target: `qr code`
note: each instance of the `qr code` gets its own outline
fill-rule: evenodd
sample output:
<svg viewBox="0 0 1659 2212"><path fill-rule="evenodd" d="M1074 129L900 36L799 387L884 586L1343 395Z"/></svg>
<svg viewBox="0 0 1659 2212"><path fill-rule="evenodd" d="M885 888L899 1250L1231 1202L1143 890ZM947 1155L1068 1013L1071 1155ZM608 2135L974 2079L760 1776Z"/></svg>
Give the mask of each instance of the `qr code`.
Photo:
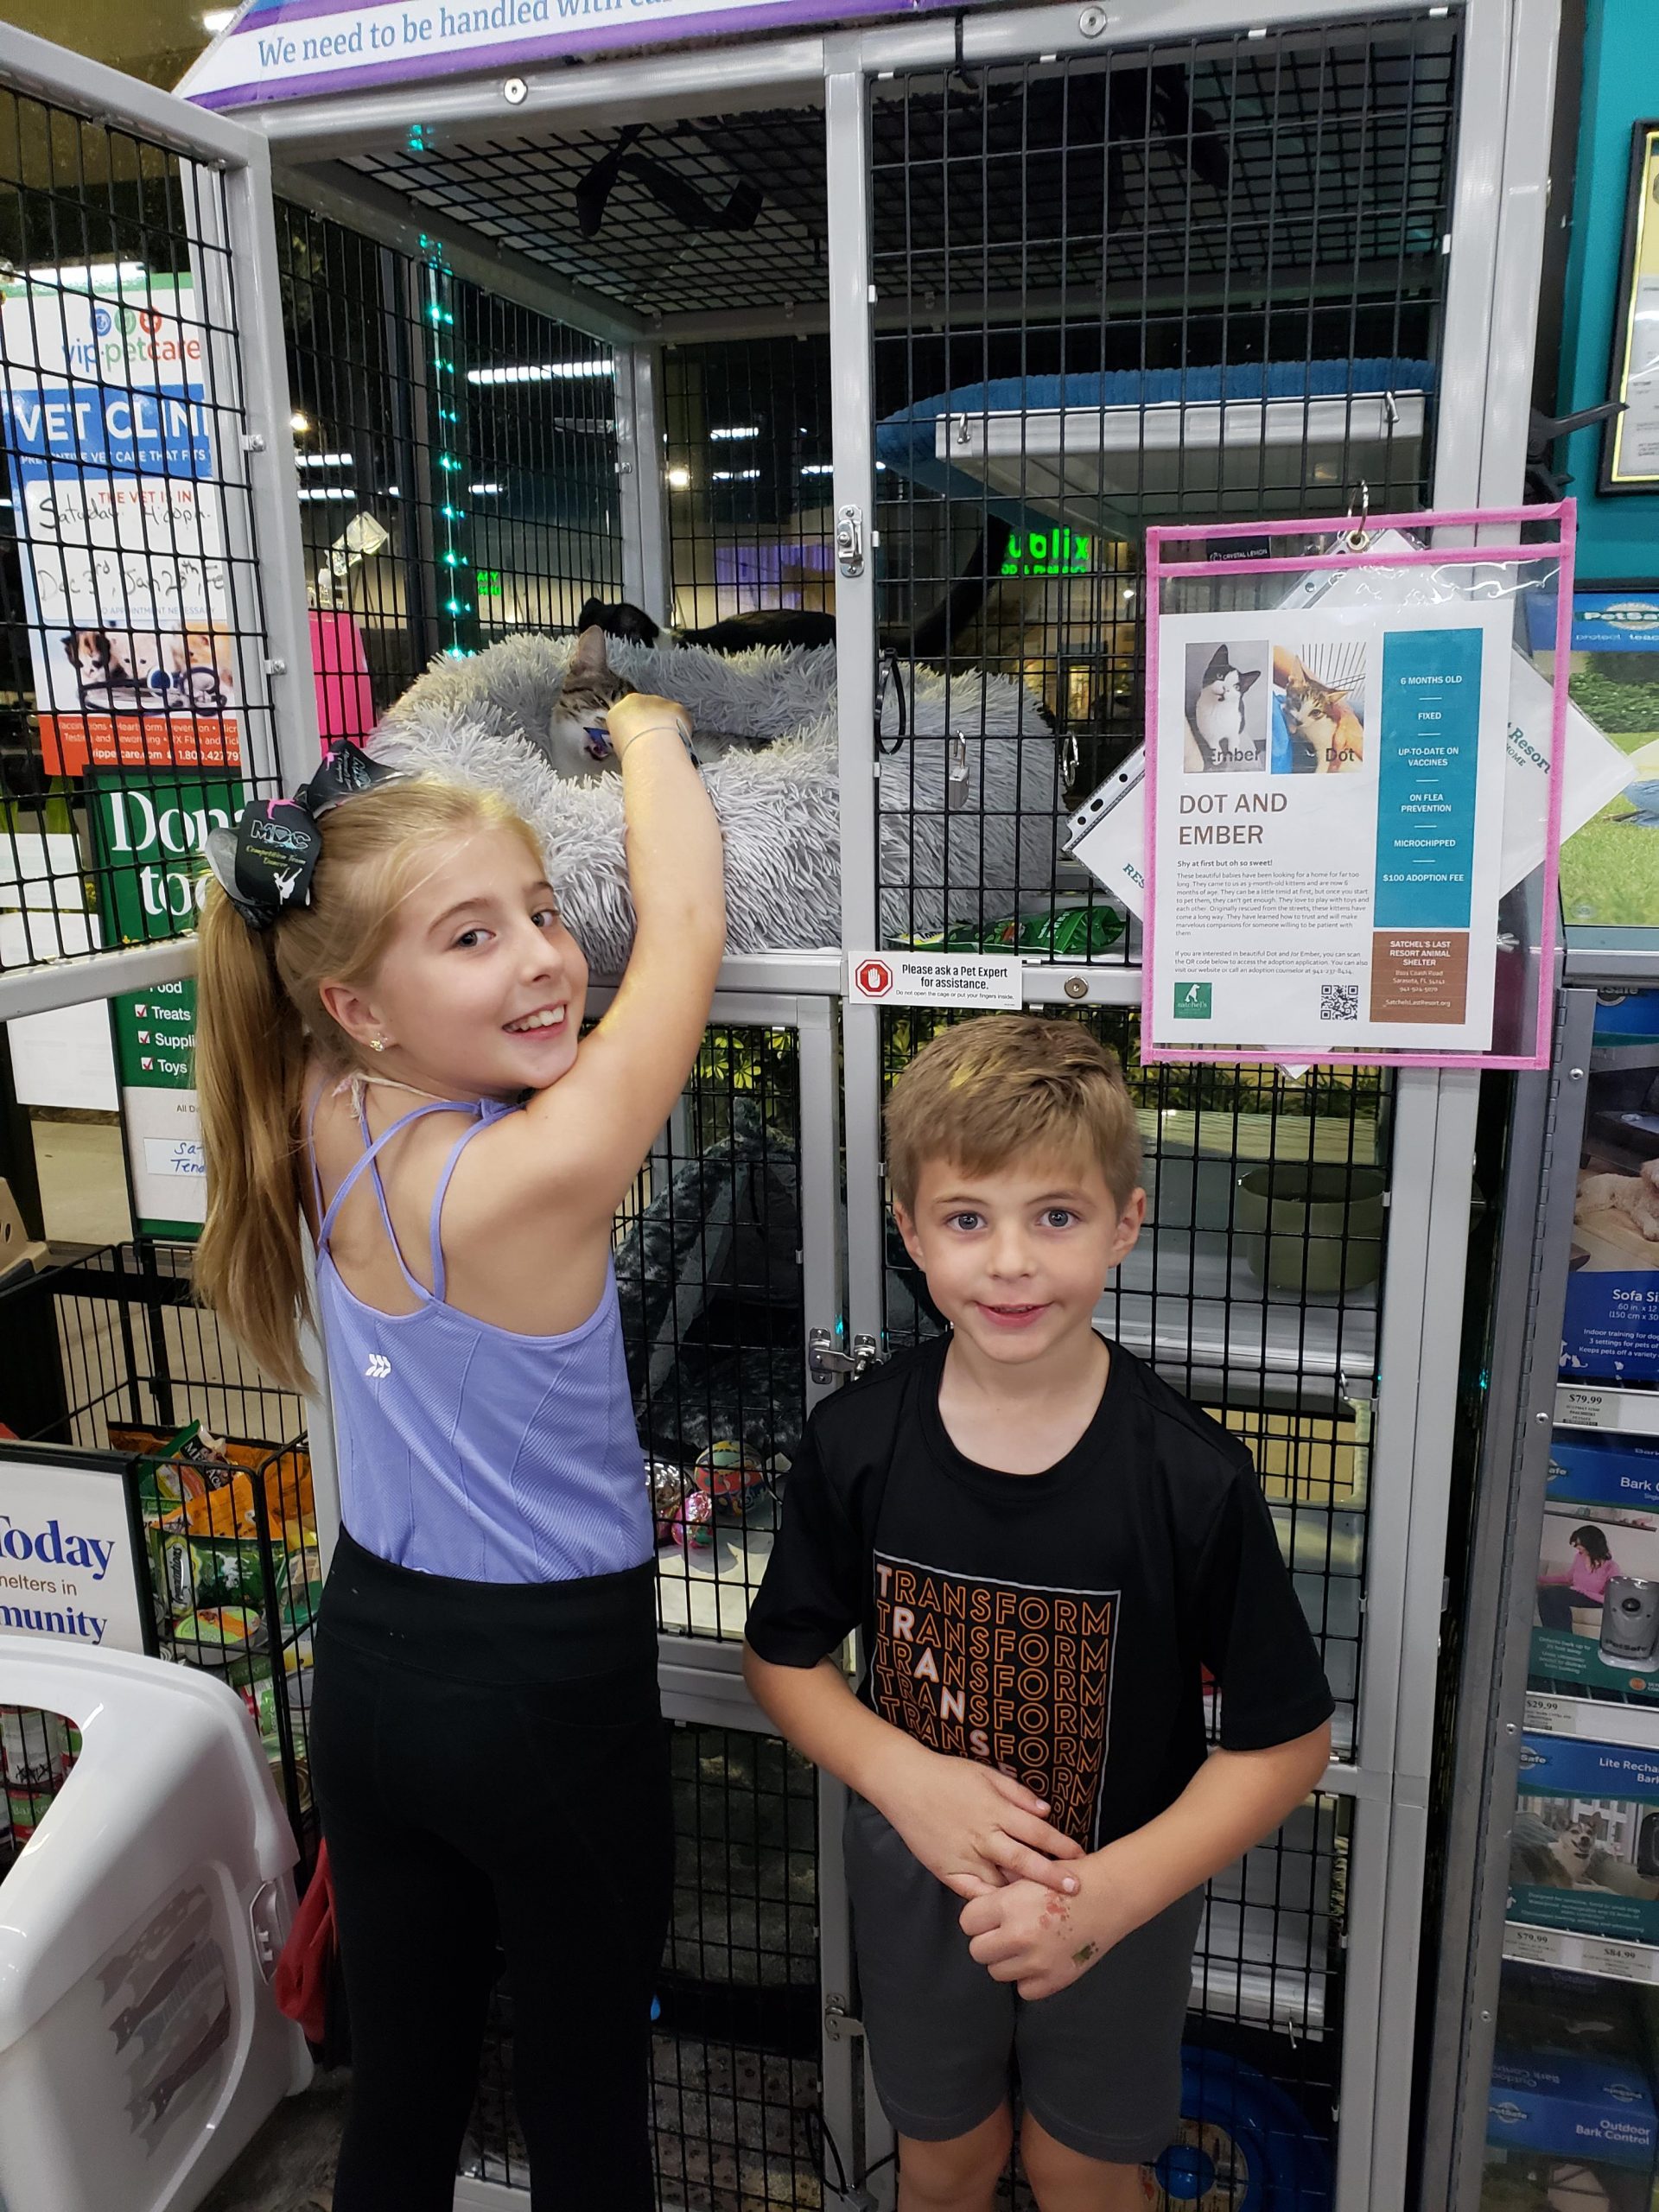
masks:
<svg viewBox="0 0 1659 2212"><path fill-rule="evenodd" d="M1356 984L1327 984L1320 985L1320 1020L1324 1022L1356 1022L1358 1019L1359 985Z"/></svg>

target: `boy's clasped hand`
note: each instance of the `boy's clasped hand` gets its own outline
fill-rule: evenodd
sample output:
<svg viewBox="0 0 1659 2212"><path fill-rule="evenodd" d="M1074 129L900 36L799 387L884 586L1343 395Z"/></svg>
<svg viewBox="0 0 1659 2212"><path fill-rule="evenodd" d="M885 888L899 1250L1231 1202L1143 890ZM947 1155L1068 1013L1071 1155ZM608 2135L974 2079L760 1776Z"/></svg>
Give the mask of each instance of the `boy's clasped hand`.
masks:
<svg viewBox="0 0 1659 2212"><path fill-rule="evenodd" d="M1077 1980L1141 1918L1128 1908L1128 1885L1106 1879L1111 1849L1091 1857L1046 1819L1049 1806L1014 1778L981 1761L946 1755L906 1741L893 1779L879 1808L916 1859L965 1903L958 1918L974 1958L995 1981L1015 1984L1022 1999L1048 1997Z"/></svg>
<svg viewBox="0 0 1659 2212"><path fill-rule="evenodd" d="M880 1808L919 1862L963 1900L976 1900L1014 1880L1076 1892L1077 1878L1063 1862L1082 1859L1082 1847L1047 1821L1048 1806L1032 1791L988 1764L933 1751L911 1739L897 1735L892 1751L893 1777L878 1801Z"/></svg>

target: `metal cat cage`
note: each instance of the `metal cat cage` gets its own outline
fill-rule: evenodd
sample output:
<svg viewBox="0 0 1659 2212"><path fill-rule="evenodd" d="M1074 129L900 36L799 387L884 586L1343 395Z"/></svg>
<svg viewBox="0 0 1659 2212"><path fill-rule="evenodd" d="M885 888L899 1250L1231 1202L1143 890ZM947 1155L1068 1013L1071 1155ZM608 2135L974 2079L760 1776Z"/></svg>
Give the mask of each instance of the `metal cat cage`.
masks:
<svg viewBox="0 0 1659 2212"><path fill-rule="evenodd" d="M741 1502L711 1512L712 1543L663 1549L663 1680L683 1762L680 1819L732 1933L785 1910L715 1808L764 1790L788 1803L786 1972L723 1970L677 1923L657 2074L663 2203L893 2202L892 2143L863 2071L839 1865L839 1789L807 1784L762 1730L741 1683L737 1641L791 1436L862 1339L899 1345L932 1325L887 1233L878 1112L885 1084L933 1025L843 1001L844 961L942 910L957 943L1018 938L1027 1004L1095 1023L1124 1055L1147 1135L1156 1218L1102 1319L1251 1443L1340 1702L1338 1751L1317 1796L1212 1891L1189 2023L1201 2101L1243 2067L1280 2098L1271 2129L1304 2204L1389 2212L1404 2202L1439 1624L1478 1079L1468 1072L1330 1078L1138 1066L1136 931L1061 852L1063 813L1132 743L1140 716L1140 530L1147 520L1513 501L1521 485L1555 47L1556 0L1396 6L1365 0L1163 0L1133 15L1038 4L530 67L211 115L15 39L0 69L18 113L17 196L41 188L39 150L97 107L219 203L239 245L233 438L259 537L261 596L237 625L263 639L274 778L294 782L313 753L305 594L355 613L381 709L433 654L570 622L590 594L690 628L760 607L835 614L842 797L839 941L728 959L706 1053L618 1231L636 1403L651 1452L676 1467L724 1440L737 1446ZM1236 1209L1239 1174L1283 1157L1384 1170L1391 1198L1379 1282L1337 1294L1255 1280ZM37 930L0 957L0 1014L14 1016L189 969L189 939L54 963ZM462 2204L517 2202L511 2116L486 2083ZM8 814L17 877L79 876L79 815L66 856L25 794ZM902 705L928 667L949 681L951 733L901 737ZM104 187L61 161L44 174L54 207L97 209ZM5 608L17 704L27 721L29 608ZM918 862L927 816L944 812L943 861ZM883 812L908 816L911 840L877 837Z"/></svg>

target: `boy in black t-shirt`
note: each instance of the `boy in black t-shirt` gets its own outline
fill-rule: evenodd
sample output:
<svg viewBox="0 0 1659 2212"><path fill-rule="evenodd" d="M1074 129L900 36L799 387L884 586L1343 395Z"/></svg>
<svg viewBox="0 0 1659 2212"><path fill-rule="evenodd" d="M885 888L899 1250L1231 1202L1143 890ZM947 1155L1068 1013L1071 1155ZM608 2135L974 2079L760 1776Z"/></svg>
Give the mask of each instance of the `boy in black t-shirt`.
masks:
<svg viewBox="0 0 1659 2212"><path fill-rule="evenodd" d="M1023 2104L1022 2160L1042 2212L1127 2212L1142 2203L1137 2170L1171 2142L1179 2114L1179 2048L1203 1883L1276 1827L1319 1782L1329 1757L1332 1700L1247 1452L1233 1437L1091 1325L1107 1275L1135 1243L1144 1216L1138 1126L1116 1060L1072 1021L995 1015L955 1026L925 1049L895 1085L887 1110L888 1166L897 1224L951 1333L891 1362L817 1411L790 1478L774 1550L748 1623L746 1675L764 1711L789 1739L850 1787L846 1853L865 2027L877 2089L900 2139L899 2212L988 2212L1010 2147L1009 2058L1017 2053ZM852 1629L862 1630L868 1671L855 1697L836 1656ZM1206 1756L1202 1670L1221 1685L1220 1748Z"/></svg>

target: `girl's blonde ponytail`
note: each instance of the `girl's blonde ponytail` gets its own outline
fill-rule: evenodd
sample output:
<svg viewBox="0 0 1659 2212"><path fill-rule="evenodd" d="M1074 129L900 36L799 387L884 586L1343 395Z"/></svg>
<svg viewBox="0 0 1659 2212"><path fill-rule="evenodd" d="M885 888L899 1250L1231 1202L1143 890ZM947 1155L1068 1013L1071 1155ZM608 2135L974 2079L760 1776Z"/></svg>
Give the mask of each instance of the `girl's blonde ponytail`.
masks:
<svg viewBox="0 0 1659 2212"><path fill-rule="evenodd" d="M307 1378L298 1347L296 1320L306 1297L300 1233L302 1098L305 1058L304 1024L276 971L273 933L251 931L216 881L209 883L200 926L196 1080L212 1204L195 1255L194 1277L199 1294L218 1311L267 1373L289 1389L303 1389Z"/></svg>

